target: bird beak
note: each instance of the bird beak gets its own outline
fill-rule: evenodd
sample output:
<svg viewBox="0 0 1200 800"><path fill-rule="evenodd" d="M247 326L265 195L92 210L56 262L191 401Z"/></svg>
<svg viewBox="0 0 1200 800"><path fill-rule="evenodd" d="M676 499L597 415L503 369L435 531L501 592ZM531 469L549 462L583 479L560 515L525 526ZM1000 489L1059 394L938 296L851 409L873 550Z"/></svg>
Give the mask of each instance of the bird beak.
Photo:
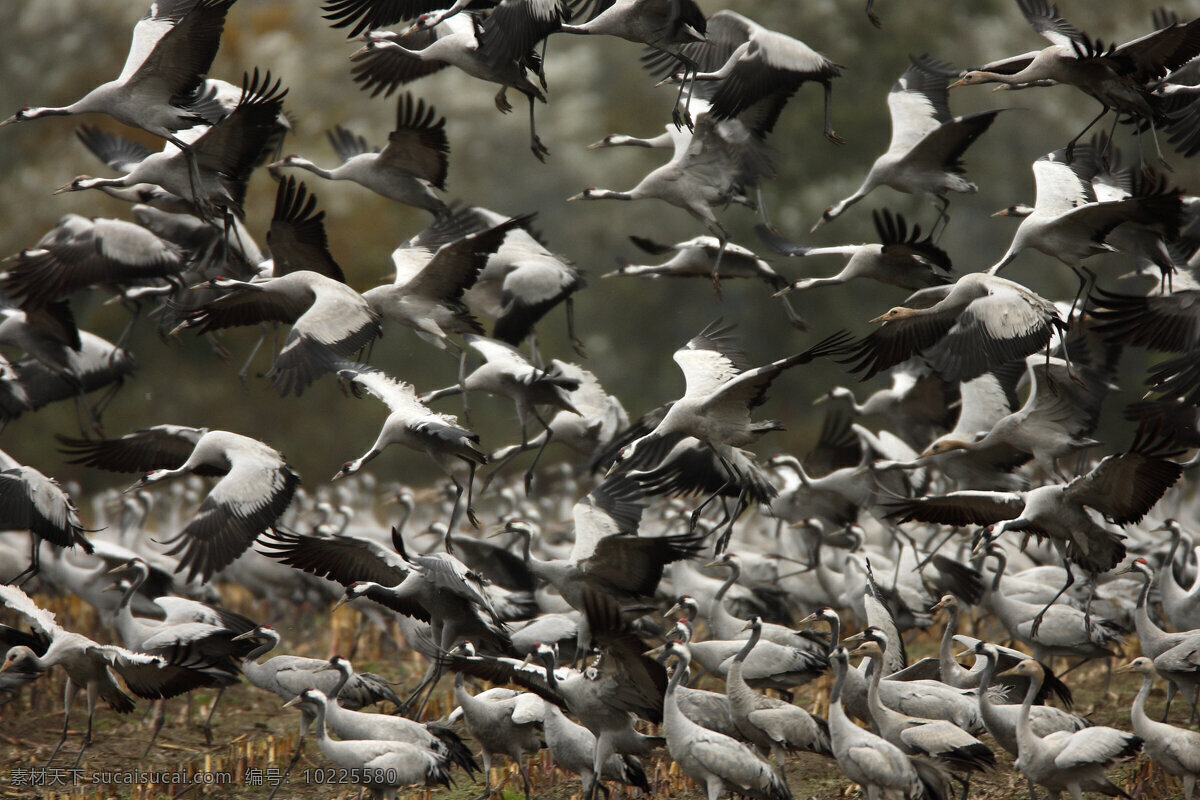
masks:
<svg viewBox="0 0 1200 800"><path fill-rule="evenodd" d="M842 644L857 642L862 641L864 637L864 632L858 632L842 639Z"/></svg>
<svg viewBox="0 0 1200 800"><path fill-rule="evenodd" d="M118 565L107 571L106 574L110 575L119 573L126 570L130 568L130 565L127 563Z"/></svg>
<svg viewBox="0 0 1200 800"><path fill-rule="evenodd" d="M886 321L886 314L869 320L869 324L882 323Z"/></svg>
<svg viewBox="0 0 1200 800"><path fill-rule="evenodd" d="M650 650L646 651L643 655L650 658L656 658L661 655L665 652L665 645L661 645L657 647Z"/></svg>
<svg viewBox="0 0 1200 800"><path fill-rule="evenodd" d="M266 169L275 169L280 168L286 166L286 159L280 160L267 165Z"/></svg>
<svg viewBox="0 0 1200 800"><path fill-rule="evenodd" d="M802 626L814 623L818 619L818 615L816 613L812 613L807 616L799 621L798 626Z"/></svg>
<svg viewBox="0 0 1200 800"><path fill-rule="evenodd" d="M136 482L122 490L123 495L140 489L147 485L146 479L145 475Z"/></svg>
<svg viewBox="0 0 1200 800"><path fill-rule="evenodd" d="M965 85L965 79L961 78L960 79L952 83L947 87L948 89L957 88L961 86Z"/></svg>
<svg viewBox="0 0 1200 800"><path fill-rule="evenodd" d="M722 566L724 562L719 559L715 559L704 564L704 568L711 568L719 566Z"/></svg>
<svg viewBox="0 0 1200 800"><path fill-rule="evenodd" d="M1133 671L1133 665L1131 661L1130 663L1115 668L1113 672L1120 673L1124 673Z"/></svg>
<svg viewBox="0 0 1200 800"><path fill-rule="evenodd" d="M602 148L606 146L606 140L601 140L588 145L586 149L591 150Z"/></svg>
<svg viewBox="0 0 1200 800"><path fill-rule="evenodd" d="M331 481L335 481L340 479L344 477L349 474L345 468L341 468L333 477L332 475Z"/></svg>
<svg viewBox="0 0 1200 800"><path fill-rule="evenodd" d="M283 708L288 708L293 706L297 704L301 701L301 697L302 696L298 695L290 700L284 703Z"/></svg>
<svg viewBox="0 0 1200 800"><path fill-rule="evenodd" d="M584 198L584 193L579 193L567 198L567 202L571 202L581 200Z"/></svg>
<svg viewBox="0 0 1200 800"><path fill-rule="evenodd" d="M528 652L525 656L521 663L523 667L529 665L532 661L534 654L533 652Z"/></svg>
<svg viewBox="0 0 1200 800"><path fill-rule="evenodd" d="M665 613L663 618L667 620L678 618L683 613L680 604L676 603Z"/></svg>
<svg viewBox="0 0 1200 800"><path fill-rule="evenodd" d="M343 594L335 603L331 610L331 613L347 603L348 602L347 597Z"/></svg>
<svg viewBox="0 0 1200 800"><path fill-rule="evenodd" d="M14 115L0 122L0 127L3 127L18 121L17 115Z"/></svg>
<svg viewBox="0 0 1200 800"><path fill-rule="evenodd" d="M861 656L871 654L867 651L869 650L868 644L864 643L848 653L852 656Z"/></svg>
<svg viewBox="0 0 1200 800"><path fill-rule="evenodd" d="M256 630L251 630L241 634L240 634L232 638L231 641L240 641L249 639L253 637L257 632Z"/></svg>
<svg viewBox="0 0 1200 800"><path fill-rule="evenodd" d="M794 292L797 288L796 284L793 283L773 293L773 298L778 298Z"/></svg>
<svg viewBox="0 0 1200 800"><path fill-rule="evenodd" d="M1004 217L1011 216L1011 212L1008 208L1004 208L990 215L993 218Z"/></svg>
<svg viewBox="0 0 1200 800"><path fill-rule="evenodd" d="M70 191L75 181L72 181L54 190L53 194L56 195Z"/></svg>
<svg viewBox="0 0 1200 800"><path fill-rule="evenodd" d="M0 673L7 671L11 667L12 661L11 659L6 659L2 665L0 665Z"/></svg>
<svg viewBox="0 0 1200 800"><path fill-rule="evenodd" d="M826 222L826 220L823 215L812 227L810 230L810 234L814 233L822 227Z"/></svg>
<svg viewBox="0 0 1200 800"><path fill-rule="evenodd" d="M753 622L748 621L743 627L741 630L746 631L750 630L754 627Z"/></svg>

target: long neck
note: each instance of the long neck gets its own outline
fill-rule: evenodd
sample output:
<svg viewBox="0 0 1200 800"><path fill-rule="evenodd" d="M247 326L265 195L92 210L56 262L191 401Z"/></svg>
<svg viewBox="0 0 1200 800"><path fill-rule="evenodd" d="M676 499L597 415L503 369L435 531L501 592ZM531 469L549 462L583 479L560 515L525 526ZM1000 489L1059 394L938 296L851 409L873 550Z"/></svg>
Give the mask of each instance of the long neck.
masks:
<svg viewBox="0 0 1200 800"><path fill-rule="evenodd" d="M762 628L761 624L754 624L751 629L751 634L743 648L738 652L734 659L735 663L740 664L744 662L750 653L760 640L761 636Z"/></svg>
<svg viewBox="0 0 1200 800"><path fill-rule="evenodd" d="M343 667L339 669L339 679L335 686L328 694L328 699L330 703L335 703L341 692L354 673L350 670Z"/></svg>
<svg viewBox="0 0 1200 800"><path fill-rule="evenodd" d="M1148 604L1148 598L1152 582L1151 576L1142 573L1144 582L1138 597L1137 605L1135 611L1135 626L1139 638L1144 644L1149 638L1165 636L1166 632L1157 625L1149 615Z"/></svg>
<svg viewBox="0 0 1200 800"><path fill-rule="evenodd" d="M333 171L321 167L310 161L299 161L292 164L291 166L306 170L323 178L332 180L338 177Z"/></svg>
<svg viewBox="0 0 1200 800"><path fill-rule="evenodd" d="M279 636L273 632L263 634L266 636L266 641L248 653L244 658L243 669L245 670L248 666L252 669L258 666L257 660L275 648L278 644L280 640Z"/></svg>
<svg viewBox="0 0 1200 800"><path fill-rule="evenodd" d="M1031 720L1031 709L1035 699L1040 691L1043 681L1041 673L1030 677L1030 682L1018 716L1016 733L1019 753L1028 751L1032 747L1036 746L1040 738L1033 732Z"/></svg>
<svg viewBox="0 0 1200 800"><path fill-rule="evenodd" d="M313 712L316 728L315 732L318 742L323 742L327 740L328 736L326 726L326 707L324 703L317 704Z"/></svg>
<svg viewBox="0 0 1200 800"><path fill-rule="evenodd" d="M722 606L725 595L740 576L740 570L734 562L729 562L727 566L730 572L729 576L723 583L714 597L714 614L717 606Z"/></svg>
<svg viewBox="0 0 1200 800"><path fill-rule="evenodd" d="M885 727L885 721L890 721L890 717L897 714L880 701L880 682L882 678L883 670L882 659L868 658L869 663L868 670L867 702L870 715L881 730Z"/></svg>
<svg viewBox="0 0 1200 800"><path fill-rule="evenodd" d="M1131 721L1135 732L1139 732L1147 727L1150 721L1145 711L1145 703L1152 689L1153 679L1153 674L1148 673L1143 676L1143 682L1133 702L1131 713Z"/></svg>
<svg viewBox="0 0 1200 800"><path fill-rule="evenodd" d="M830 640L826 655L832 652L832 650L838 646L840 639L840 617L834 614L829 618L830 630Z"/></svg>
<svg viewBox="0 0 1200 800"><path fill-rule="evenodd" d="M944 682L950 674L957 674L962 669L953 656L953 643L958 625L958 617L957 608L950 606L948 610L946 626L940 643L939 654L939 665Z"/></svg>

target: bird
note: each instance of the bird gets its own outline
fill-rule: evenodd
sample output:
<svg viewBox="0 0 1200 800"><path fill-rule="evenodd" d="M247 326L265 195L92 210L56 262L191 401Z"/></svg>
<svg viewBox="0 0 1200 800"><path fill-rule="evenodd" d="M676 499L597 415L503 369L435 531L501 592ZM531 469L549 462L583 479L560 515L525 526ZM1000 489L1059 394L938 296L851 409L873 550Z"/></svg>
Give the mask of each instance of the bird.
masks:
<svg viewBox="0 0 1200 800"><path fill-rule="evenodd" d="M922 238L920 225L913 225L910 231L903 216L886 210L873 212L874 223L881 244L870 244L824 247L809 247L789 241L767 226L760 224L755 227L760 237L774 252L790 257L804 257L824 255L846 255L850 259L837 275L826 278L803 278L787 283L775 293L782 294L823 286L837 285L861 278L868 278L912 291L950 283L951 262L948 254L936 245L931 234Z"/></svg>
<svg viewBox="0 0 1200 800"><path fill-rule="evenodd" d="M412 27L398 35L389 31L372 31L364 35L365 46L350 57L357 63L353 70L353 78L365 92L390 94L397 86L452 65L475 78L502 85L495 99L497 109L505 113L512 109L505 96L508 88L513 88L528 96L531 151L543 162L549 151L535 132L534 101L547 102L544 93L529 77L529 69L541 74L540 60L532 51L533 46L560 27L565 8L559 0L503 0L483 20L474 12L468 11L450 16L440 13L423 14Z"/></svg>
<svg viewBox="0 0 1200 800"><path fill-rule="evenodd" d="M350 774L378 800L398 798L398 788L415 785L425 787L440 786L450 787L447 757L432 750L405 742L386 740L334 740L328 736L326 724L327 696L317 688L306 689L283 705L287 707L303 703L315 707L316 737L322 753L341 768L351 770Z"/></svg>
<svg viewBox="0 0 1200 800"><path fill-rule="evenodd" d="M1054 794L1065 791L1080 797L1083 791L1094 791L1113 796L1119 795L1121 790L1109 781L1103 772L1114 760L1135 754L1142 747L1142 739L1136 735L1105 726L1095 726L1072 732L1059 731L1042 737L1034 732L1030 718L1030 710L1043 680L1043 668L1032 660L1020 661L1010 672L1029 678L1030 684L1019 712L1016 732L1019 755L1015 765L1029 780L1044 787Z"/></svg>
<svg viewBox="0 0 1200 800"><path fill-rule="evenodd" d="M283 396L302 394L319 376L333 370L337 362L353 356L381 335L380 317L363 297L343 282L306 268L276 276L245 281L231 278L214 278L209 284L223 293L189 311L185 321L175 329L197 328L201 333L266 321L289 322L292 327L266 376Z"/></svg>
<svg viewBox="0 0 1200 800"><path fill-rule="evenodd" d="M198 137L183 148L152 153L132 167L128 173L118 178L98 178L82 174L56 191L61 192L154 184L179 197L190 199L204 217L225 220L228 228L230 217L244 217L243 203L250 174L278 132L278 120L287 90L267 72L261 75L257 70L243 76L242 95L234 111L210 127L202 129Z"/></svg>
<svg viewBox="0 0 1200 800"><path fill-rule="evenodd" d="M1161 116L1148 85L1200 54L1200 28L1192 27L1195 22L1170 25L1121 45L1106 45L1091 39L1082 31L1058 15L1057 7L1044 0L1017 0L1020 10L1035 31L1051 42L1047 48L991 62L964 73L951 87L997 82L1000 88L1013 89L1060 84L1073 85L1102 104L1101 112L1067 145L1068 162L1074 144L1109 110L1153 123Z"/></svg>
<svg viewBox="0 0 1200 800"><path fill-rule="evenodd" d="M948 85L955 74L948 63L924 55L910 58L910 64L887 95L893 133L887 151L875 160L862 184L852 195L826 208L810 233L839 216L849 207L865 197L878 186L888 186L902 192L916 195L938 208L939 214L930 231L936 229L939 222L948 223L949 192L975 193L979 188L964 177L963 154L993 123L1001 110L997 109L956 117L950 115Z"/></svg>
<svg viewBox="0 0 1200 800"><path fill-rule="evenodd" d="M742 649L734 658L726 676L726 692L732 717L737 728L746 739L763 751L771 751L778 769L783 770L786 766L786 750L805 750L831 756L828 724L825 720L809 713L802 708L754 691L746 682L742 675L742 667L746 659L758 644L762 634L762 619L756 615L750 618L745 627L751 632Z"/></svg>
<svg viewBox="0 0 1200 800"><path fill-rule="evenodd" d="M17 531L29 530L31 539L30 565L24 570L5 582L9 585L18 585L39 573L41 544L44 540L60 548L73 548L77 545L87 554L94 552L94 546L88 538L75 506L70 497L53 478L48 477L34 467L22 464L0 449L0 528Z"/></svg>
<svg viewBox="0 0 1200 800"><path fill-rule="evenodd" d="M704 785L707 799L717 800L728 786L736 793L761 800L789 800L792 796L788 785L772 767L745 744L722 734L702 727L689 719L680 709L677 693L683 676L691 659L687 644L672 640L664 646L664 655L678 659L666 691L663 715L663 731L671 757L685 774Z"/></svg>
<svg viewBox="0 0 1200 800"><path fill-rule="evenodd" d="M446 214L419 235L394 250L392 256L397 271L393 283L374 287L363 292L362 297L383 320L397 322L413 329L419 337L442 349L452 345L451 334L484 334L483 328L471 314L464 302L464 293L473 287L490 259L503 244L508 234L528 221L529 217L512 218L486 229L456 237L449 236L442 242L439 221L449 222Z"/></svg>
<svg viewBox="0 0 1200 800"><path fill-rule="evenodd" d="M1181 693L1196 714L1196 704L1200 699L1200 666L1195 654L1200 651L1200 629L1195 629L1169 633L1158 626L1150 616L1148 607L1150 591L1155 582L1153 569L1143 557L1137 557L1122 571L1137 572L1144 579L1134 612L1134 623L1143 655L1150 658L1159 674L1168 681L1168 694L1163 720L1167 718L1172 700L1176 692Z"/></svg>
<svg viewBox="0 0 1200 800"><path fill-rule="evenodd" d="M537 728L545 713L543 701L536 694L507 691L507 696L500 698L488 698L471 694L466 690L464 673L457 672L454 681L454 698L462 712L462 718L470 734L481 747L485 787L479 798L486 798L492 795L492 766L494 755L505 754L516 764L522 778L527 800L531 792L527 756L536 753L542 746ZM458 647L468 658L474 656L474 649L468 642Z"/></svg>
<svg viewBox="0 0 1200 800"><path fill-rule="evenodd" d="M703 12L693 0L608 0L592 4L589 18L581 24L562 24L557 32L580 35L605 35L617 37L652 48L677 57L681 56L681 45L705 40L707 23Z"/></svg>
<svg viewBox="0 0 1200 800"><path fill-rule="evenodd" d="M188 107L187 100L201 85L217 53L227 13L236 0L170 0L166 2L154 2L135 26L128 56L119 76L98 86L70 105L62 107L26 107L0 123L0 127L11 123L50 116L104 113L125 124L167 139L185 152L190 146L174 134L204 120Z"/></svg>
<svg viewBox="0 0 1200 800"><path fill-rule="evenodd" d="M777 376L790 367L809 363L819 357L838 353L849 337L845 332L835 333L805 351L757 368L751 368L745 354L734 344L731 326L718 319L707 326L672 356L683 371L686 382L685 395L674 402L655 428L622 448L610 471L654 467L684 436L694 436L713 450L721 464L741 487L738 506L742 506L746 483L742 475L731 463L735 451L754 442L763 432L779 429L777 421L751 422L749 412L765 400L765 393ZM732 533L732 518L723 541ZM719 538L718 551L725 548Z"/></svg>
<svg viewBox="0 0 1200 800"><path fill-rule="evenodd" d="M17 586L0 585L0 602L23 617L48 644L41 656L26 644L9 648L0 667L0 673L14 668L18 673L43 673L55 666L62 666L67 675L64 704L64 720L62 734L46 764L51 764L67 739L71 706L81 688L87 694L88 726L74 765L77 769L88 746L92 743L93 721L97 701L102 698L120 714L133 711L134 701L124 693L114 679L114 673L122 676L131 692L141 697L152 698L161 696L170 673L163 671L166 662L160 657L133 652L117 646L100 644L81 634L67 630L58 624L54 614L39 607Z"/></svg>
<svg viewBox="0 0 1200 800"><path fill-rule="evenodd" d="M1142 683L1132 704L1131 719L1134 733L1142 740L1142 749L1158 767L1168 774L1181 779L1184 800L1192 800L1200 768L1200 733L1170 725L1150 719L1145 710L1145 703L1152 689L1156 672L1152 659L1143 656L1135 659L1119 670L1142 674Z"/></svg>
<svg viewBox="0 0 1200 800"><path fill-rule="evenodd" d="M580 774L583 786L587 787L599 781L615 781L649 792L650 788L643 764L636 756L618 753L611 756L604 765L603 772L598 776L593 774L593 752L596 745L596 737L591 731L567 718L559 706L553 703L543 703L543 729L547 748L556 766Z"/></svg>
<svg viewBox="0 0 1200 800"><path fill-rule="evenodd" d="M1032 211L1023 217L1011 243L1001 258L989 268L988 274L996 274L1015 259L1025 249L1034 248L1070 266L1080 278L1080 289L1075 301L1083 294L1089 280L1080 263L1090 256L1116 250L1104 240L1117 227L1128 222L1153 227L1169 240L1177 237L1181 208L1180 192L1158 186L1149 191L1114 200L1099 201L1091 182L1096 157L1089 146L1085 154L1077 154L1072 161L1063 147L1035 160L1033 167L1037 188L1037 197ZM996 213L1006 216L1016 215L1006 209Z"/></svg>
<svg viewBox="0 0 1200 800"><path fill-rule="evenodd" d="M863 381L917 355L923 356L941 377L950 381L968 381L1000 363L1027 356L1047 346L1054 332L1066 327L1054 304L1022 285L987 273L967 273L952 284L920 290L898 306L870 321L883 324L874 332L853 345L845 363L854 362L851 371L863 373Z"/></svg>
<svg viewBox="0 0 1200 800"><path fill-rule="evenodd" d="M455 485L456 495L448 527L449 532L456 531L464 487L450 469L456 460L465 463L469 470L466 489L466 516L473 526L479 527L473 506L473 486L476 467L488 463L487 455L477 448L480 437L459 425L456 417L431 411L420 399L411 385L396 380L380 370L360 365L343 364L338 369L338 376L351 385L356 393L363 389L388 405L389 414L375 443L363 456L343 464L334 479L355 473L390 444L398 443L415 450L425 452Z"/></svg>
<svg viewBox="0 0 1200 800"><path fill-rule="evenodd" d="M389 133L388 144L381 150L373 150L364 139L339 126L328 132L326 137L343 163L332 169L324 169L294 153L267 166L271 168L301 168L328 180L348 180L359 184L387 198L418 207L439 215L446 211L446 205L432 190L444 190L449 162L449 143L445 128L445 117L437 117L434 107L406 92L398 97L395 128Z"/></svg>
<svg viewBox="0 0 1200 800"><path fill-rule="evenodd" d="M189 521L164 543L172 546L167 555L181 556L175 572L186 572L189 581L200 575L205 581L231 563L264 532L274 527L290 504L301 480L278 451L255 439L228 431L158 426L114 439L74 440L63 443L78 462L118 472L145 472L128 492L193 473L220 477Z"/></svg>
<svg viewBox="0 0 1200 800"><path fill-rule="evenodd" d="M579 415L578 411L571 402L569 392L580 387L580 379L566 376L553 364L545 368L537 367L518 349L502 341L475 334L466 334L462 337L469 347L484 357L485 362L460 380L458 384L421 394L417 397L423 404L451 395L476 391L508 397L514 402L521 431L521 443L524 447L528 442L528 422L531 417L538 422L547 434L531 466L525 474L525 484L527 493L532 483L533 468L552 435L549 425L538 410L538 406L548 406Z"/></svg>
<svg viewBox="0 0 1200 800"><path fill-rule="evenodd" d="M944 790L940 785L946 782L939 768L929 762L911 758L897 747L883 738L854 724L846 714L842 694L848 671L848 651L843 647L837 645L829 655L835 671L834 683L830 694L829 717L830 740L833 753L842 772L849 778L878 796L886 796L885 792L899 798L915 798L944 795Z"/></svg>
<svg viewBox="0 0 1200 800"><path fill-rule="evenodd" d="M1183 472L1179 464L1169 459L1169 451L1162 450L1152 431L1140 429L1129 450L1106 457L1092 470L1065 483L1050 484L1022 492L959 491L938 498L928 497L898 503L893 517L899 521L914 519L948 524L976 524L990 526L992 538L1006 531L1026 531L1049 538L1066 564L1076 564L1092 577L1112 569L1125 557L1124 537L1095 522L1084 507L1096 508L1110 521L1121 525L1140 521ZM1036 638L1042 615L1054 604L1053 599L1032 622L1030 634ZM1068 567L1065 582L1054 601L1074 584L1074 574Z"/></svg>
<svg viewBox="0 0 1200 800"><path fill-rule="evenodd" d="M185 267L185 254L179 246L163 239L140 225L117 219L91 218L76 214L67 214L31 248L27 248L7 260L14 263L0 276L0 290L26 307L35 307L64 298L95 284L117 287L160 279L176 279Z"/></svg>
<svg viewBox="0 0 1200 800"><path fill-rule="evenodd" d="M250 683L262 690L271 692L288 702L297 699L307 690L314 689L324 694L327 689L331 693L337 688L339 701L344 707L355 710L374 703L389 701L398 707L401 702L385 680L371 673L358 673L349 678L326 660L292 655L279 655L260 663L258 659L278 646L282 638L276 630L268 625L261 625L235 638L236 642L248 640L256 643L253 649L243 655L242 673ZM280 787L299 759L307 730L320 714L322 718L317 736L325 737L324 708L317 706L313 698L311 714L303 705L300 733L290 761L281 774Z"/></svg>
<svg viewBox="0 0 1200 800"><path fill-rule="evenodd" d="M680 46L681 55L697 64L689 79L692 83L713 82L710 113L715 120L732 118L764 99L773 95L786 99L796 92L803 83L814 80L824 87L824 136L834 143L841 143L841 139L833 130L831 118L832 79L840 75L842 67L795 38L767 28L732 10L723 9L708 17L704 41L687 43ZM655 70L665 62L674 72L677 59L651 59L646 66Z"/></svg>

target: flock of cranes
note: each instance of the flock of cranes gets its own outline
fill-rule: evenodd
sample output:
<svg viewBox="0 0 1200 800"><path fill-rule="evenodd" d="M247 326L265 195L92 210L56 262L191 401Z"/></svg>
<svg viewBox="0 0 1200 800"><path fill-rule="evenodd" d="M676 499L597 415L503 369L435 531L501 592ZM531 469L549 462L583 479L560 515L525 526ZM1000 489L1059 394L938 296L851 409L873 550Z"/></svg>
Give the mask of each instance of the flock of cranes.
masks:
<svg viewBox="0 0 1200 800"><path fill-rule="evenodd" d="M852 71L797 39L728 9L707 15L691 0L503 0L435 9L422 0L327 0L324 17L362 41L350 77L375 98L450 65L500 87L495 106L508 112L507 89L527 95L532 155L554 166L533 122L537 102L546 102L546 40L560 34L615 36L647 47L645 67L678 94L665 134L649 139L612 133L595 145L671 149L670 158L626 192L590 187L570 199L660 199L689 213L705 230L677 245L632 237L662 265L623 265L613 276L700 276L720 295L722 279L753 276L782 298L794 328L807 328L787 296L865 278L914 292L873 319L869 336L824 330L807 346L740 342L734 321L712 320L675 351L684 393L632 421L595 370L539 352L534 329L561 304L579 358L572 308L585 276L531 230L532 214L509 216L445 197L450 150L445 118L409 88L400 94L387 144L379 150L340 124L327 137L342 163L330 169L282 149L290 129L287 78L257 67L235 85L211 78L232 0L157 0L139 22L121 73L65 107L25 107L1 124L98 113L165 140L161 152L86 125L79 140L120 177L77 176L59 192L97 190L134 204L130 220L68 215L0 272L0 417L15 434L23 416L56 401L76 404L80 434L59 432L56 447L83 468L140 476L80 514L78 493L0 451L0 604L0 692L7 703L54 667L66 673L62 731L47 763L67 744L74 697L84 691L89 722L73 764L84 764L100 700L126 714L140 697L158 704L144 759L160 739L167 701L201 688L217 690L201 729L209 743L228 732L216 704L242 678L302 712L293 768L310 729L322 754L380 798L481 770L487 798L497 757L515 760L527 799L533 792L526 759L544 745L591 799L614 783L652 791L644 759L666 755L713 800L726 793L788 800L787 762L800 750L829 760L870 799L969 797L972 777L999 769L995 747L1007 751L1035 795L1126 794L1109 769L1141 752L1191 800L1200 767L1200 524L1189 468L1200 458L1196 202L1164 167L1163 140L1186 158L1194 153L1200 22L1159 11L1152 31L1117 45L1094 40L1043 0L1016 0L1020 13L1051 46L963 71L929 55L909 57L887 99L893 137L854 193L823 211L812 230L836 221L882 185L921 198L938 212L924 228L885 208L872 214L880 243L820 248L791 241L770 218L761 189L788 148L766 139L803 83L824 88L824 136L833 143L832 86ZM223 353L221 330L261 327L258 348L272 339L273 413L301 415L307 389L324 380L389 407L374 444L314 489L273 445L239 433L158 420L125 435L106 436L100 416L133 369L125 333L114 343L77 327L70 305L102 290L136 312L147 303L164 337L192 331ZM985 82L1009 89L1071 85L1102 104L1101 115L1033 164L1037 200L1000 212L1023 218L1008 248L988 271L957 274L941 241L952 194L987 191L966 178L963 154L996 125L1002 108L953 117L949 89ZM318 199L296 171L349 182L429 215L428 225L395 248L392 281L359 292L331 254ZM383 676L356 672L350 659L268 654L305 630L268 624L345 605L428 661L425 676L403 699ZM771 389L820 359L893 382L860 404L847 387L827 387L822 437L809 454L760 460L749 448L788 422L757 416ZM1123 668L1143 676L1128 725L1102 726L1072 711L1068 674L1084 662L1140 654ZM367 362L385 332L401 326L432 346L428 359L458 359L456 383L424 390ZM1103 402L1121 389L1117 360L1127 346L1175 354L1148 374L1146 398L1125 405L1129 444L1094 439ZM731 202L755 209L763 244L782 257L848 256L837 276L792 278L731 238L720 217ZM1034 248L1062 262L1081 279L1073 302L1054 302L1017 281L1021 253ZM431 489L382 488L371 462L392 443L425 455ZM491 450L471 428L466 395L506 397L516 408L508 444ZM97 607L112 645L70 629L26 592L74 595ZM263 251L247 224L246 187L263 166L279 184ZM1157 271L1155 286L1139 294L1097 277L1082 262L1099 253L1123 253L1135 275ZM221 606L222 583L242 584L278 619L260 622ZM423 721L429 698L449 671L458 708L444 720ZM909 663L905 637L943 624L939 655ZM798 687L830 674L826 717L802 707ZM1121 166L1118 125L1136 136L1137 164ZM1161 684L1168 694L1161 720L1146 715L1147 697ZM462 420L431 405L463 394ZM1085 143L1082 136L1111 111L1113 129ZM547 468L543 453L561 442L570 460ZM333 434L325 447L331 466L350 443ZM534 449L520 481L504 467ZM775 356L755 367L743 344ZM957 633L966 613L977 636Z"/></svg>

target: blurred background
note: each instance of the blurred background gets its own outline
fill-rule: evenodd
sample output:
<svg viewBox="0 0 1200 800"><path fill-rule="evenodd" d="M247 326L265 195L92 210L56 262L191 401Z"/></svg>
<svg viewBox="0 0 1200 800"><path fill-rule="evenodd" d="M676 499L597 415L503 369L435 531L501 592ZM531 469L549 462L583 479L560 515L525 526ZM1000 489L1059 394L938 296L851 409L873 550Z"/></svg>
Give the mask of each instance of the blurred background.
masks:
<svg viewBox="0 0 1200 800"><path fill-rule="evenodd" d="M659 201L565 203L566 198L589 186L626 190L670 156L667 151L630 148L588 151L585 146L612 132L654 137L669 123L676 88L661 87L639 65L640 47L617 39L552 36L547 54L548 104L537 106L538 131L551 152L544 165L529 153L525 98L510 91L515 112L501 116L492 102L497 88L448 69L407 87L447 118L452 159L445 197L515 215L532 211L549 247L583 269L591 286L576 296L576 327L589 355L582 361L570 350L561 307L539 324L542 355L580 361L636 416L682 393L683 382L670 354L716 316L736 322L752 362L761 363L803 349L840 327L867 334L867 320L902 302L906 292L872 283L812 290L792 297L813 330L798 332L763 285L726 281L719 300L706 280L600 279L621 257L648 264L627 238L630 233L670 243L704 233L696 219ZM870 211L887 207L927 229L937 211L915 199L883 187L813 236L806 233L825 207L853 192L890 138L886 93L915 54L927 53L963 68L1045 46L1010 0L877 0L883 30L870 26L860 0L785 0L737 3L736 11L803 41L845 67L833 86L833 126L847 142L838 147L821 137L821 86L807 83L791 100L771 137L779 177L764 186L767 203L779 231L809 245L876 242ZM107 435L165 422L225 428L262 439L284 452L311 490L371 444L387 412L379 402L345 397L336 380L325 377L300 398L280 399L261 377L271 362L264 346L244 387L235 376L259 329L231 330L222 338L234 357L225 363L191 331L165 342L143 318L128 341L140 367L104 414ZM283 147L328 167L337 163L324 132L338 123L381 145L395 120L395 98L372 98L351 82L348 56L359 46L322 19L318 0L242 0L233 7L211 75L239 84L244 71L260 67L282 78L295 131ZM980 186L978 194L952 197L950 225L940 241L960 273L988 268L1002 255L1018 222L989 216L1014 202L1033 202L1032 161L1063 144L1099 110L1095 102L1068 86L994 93L985 85L951 92L953 113L1010 107L966 154L967 176ZM27 105L66 105L120 72L135 22L146 10L142 0L16 0L0 9L0 116ZM96 115L48 118L0 130L0 258L30 247L67 212L129 219L129 207L95 192L51 194L79 174L109 175L74 137L84 121L158 147L160 141ZM299 172L324 207L332 252L358 291L384 281L391 272L390 250L428 223L428 214L383 199L354 184L326 182ZM864 386L834 363L796 369L778 380L760 417L782 418L789 429L762 442L759 452L801 451L815 439L821 415L811 402L836 382L853 386L861 399L883 379ZM78 434L75 410L69 401L23 416L0 433L0 448L49 474L95 489L125 480L65 465L51 434ZM388 326L370 361L424 391L454 383L458 362L398 327ZM1064 0L1059 11L1093 37L1121 43L1150 31L1153 0L1098 3ZM1077 281L1065 266L1036 252L1025 252L1003 273L1052 298L1071 298ZM471 425L490 449L517 439L513 407L505 399L473 398ZM114 340L124 328L130 313L94 291L72 301L79 326ZM367 468L380 479L424 483L437 477L426 457L392 447ZM262 169L252 178L246 224L263 246L276 186ZM762 253L752 210L734 206L718 214L736 242ZM788 279L838 272L842 257L784 260L764 254ZM1116 449L1129 437L1113 423L1140 383L1107 403L1109 420L1098 435ZM1090 261L1108 288L1129 264L1115 255ZM1197 167L1167 150L1178 186L1195 189ZM1128 160L1136 156L1137 140L1123 127L1116 137ZM1200 2L1172 6L1185 19L1200 13ZM1140 374L1145 365L1138 352L1127 356L1126 369ZM460 413L458 400L444 400L437 410ZM699 0L707 15L723 6Z"/></svg>

